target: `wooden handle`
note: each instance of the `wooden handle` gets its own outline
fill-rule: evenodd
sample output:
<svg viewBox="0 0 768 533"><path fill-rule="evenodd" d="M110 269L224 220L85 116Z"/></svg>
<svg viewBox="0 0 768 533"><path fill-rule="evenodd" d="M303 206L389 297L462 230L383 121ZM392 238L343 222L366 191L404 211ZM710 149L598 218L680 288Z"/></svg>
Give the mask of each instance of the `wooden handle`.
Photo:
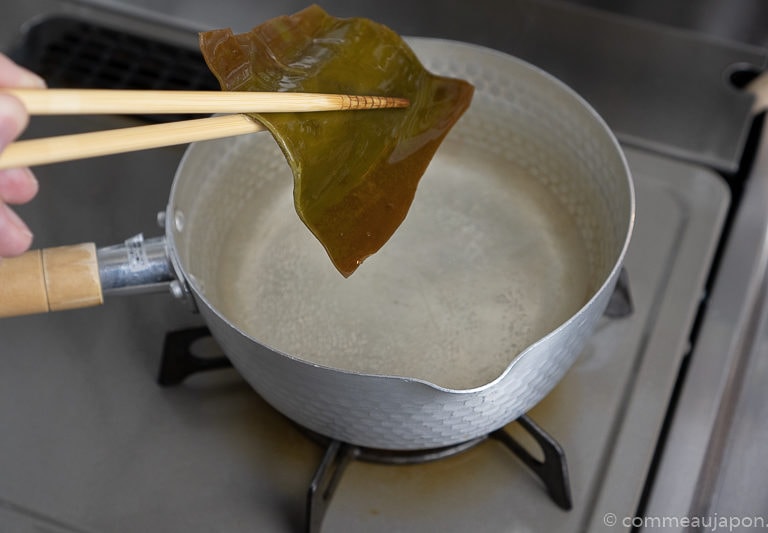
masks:
<svg viewBox="0 0 768 533"><path fill-rule="evenodd" d="M264 127L257 122L244 115L225 115L214 117L94 132L20 141L8 145L0 155L0 169L39 165L160 147L263 131Z"/></svg>
<svg viewBox="0 0 768 533"><path fill-rule="evenodd" d="M364 110L407 107L410 101L403 98L380 96L363 96L336 94L271 92L180 91L118 90L84 89L2 89L6 93L11 94L21 100L30 115L93 114L151 114L174 113L256 113L301 112L344 110Z"/></svg>
<svg viewBox="0 0 768 533"><path fill-rule="evenodd" d="M0 317L6 317L73 309L103 304L103 299L96 255L96 248L93 242L75 245L58 247L30 251L18 257L0 259Z"/></svg>

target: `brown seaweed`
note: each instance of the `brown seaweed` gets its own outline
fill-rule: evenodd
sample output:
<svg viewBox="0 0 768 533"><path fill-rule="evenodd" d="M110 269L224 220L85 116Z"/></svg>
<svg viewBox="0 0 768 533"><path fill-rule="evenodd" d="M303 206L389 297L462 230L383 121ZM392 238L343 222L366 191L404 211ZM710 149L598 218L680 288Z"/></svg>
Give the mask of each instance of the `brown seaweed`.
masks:
<svg viewBox="0 0 768 533"><path fill-rule="evenodd" d="M397 96L411 100L408 109L266 114L252 116L268 128L284 152L294 176L294 203L299 216L325 248L336 268L347 277L367 258L378 250L392 235L404 219L413 200L417 185L440 143L471 102L474 87L462 80L436 76L428 72L402 38L390 29L365 18L335 19L315 4L295 14L272 19L243 34L234 34L229 28L201 33L200 46L207 63L225 91L278 91Z"/></svg>

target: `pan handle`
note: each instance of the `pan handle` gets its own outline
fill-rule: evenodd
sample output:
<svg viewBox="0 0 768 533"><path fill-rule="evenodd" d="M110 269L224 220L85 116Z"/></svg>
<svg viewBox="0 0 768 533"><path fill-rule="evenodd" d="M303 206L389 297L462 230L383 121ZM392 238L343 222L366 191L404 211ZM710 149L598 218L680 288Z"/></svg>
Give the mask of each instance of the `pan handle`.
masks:
<svg viewBox="0 0 768 533"><path fill-rule="evenodd" d="M14 258L7 258L0 261L0 318L88 307L102 304L105 295L122 294L139 294L153 292L174 291L174 285L179 283L171 265L164 236L145 240L142 235L137 235L121 244L97 249L94 243L89 243L33 250Z"/></svg>
<svg viewBox="0 0 768 533"><path fill-rule="evenodd" d="M98 268L96 247L92 242L75 245L33 250L15 258L3 259L0 263L0 317L5 317L79 308L102 304L103 300L102 291Z"/></svg>
<svg viewBox="0 0 768 533"><path fill-rule="evenodd" d="M138 294L173 291L171 286L176 279L171 263L165 237L145 238L140 234L128 239L122 244L97 249L98 269L104 295Z"/></svg>

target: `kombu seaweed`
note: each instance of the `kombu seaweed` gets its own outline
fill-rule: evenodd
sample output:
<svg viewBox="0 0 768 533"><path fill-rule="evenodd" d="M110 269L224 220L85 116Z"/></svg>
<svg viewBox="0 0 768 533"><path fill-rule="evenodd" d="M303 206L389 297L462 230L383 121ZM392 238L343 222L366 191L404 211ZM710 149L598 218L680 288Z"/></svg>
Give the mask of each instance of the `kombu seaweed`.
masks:
<svg viewBox="0 0 768 533"><path fill-rule="evenodd" d="M258 114L251 116L269 129L283 152L294 174L294 203L298 215L324 247L340 274L350 276L364 259L380 249L406 217L420 179L444 137L468 107L474 90L466 81L429 74L403 39L390 29L365 18L338 19L314 5L295 14L272 19L243 34L234 34L229 28L200 33L200 45L204 58L225 91L277 91L396 96L410 99L409 108L361 111Z"/></svg>

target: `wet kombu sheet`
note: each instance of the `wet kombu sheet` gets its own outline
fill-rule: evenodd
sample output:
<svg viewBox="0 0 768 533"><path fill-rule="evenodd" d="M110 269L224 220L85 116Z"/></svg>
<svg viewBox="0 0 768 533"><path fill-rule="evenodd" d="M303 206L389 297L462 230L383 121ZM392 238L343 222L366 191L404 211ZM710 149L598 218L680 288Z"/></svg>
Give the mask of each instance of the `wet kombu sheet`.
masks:
<svg viewBox="0 0 768 533"><path fill-rule="evenodd" d="M295 14L272 19L243 34L234 34L229 28L201 33L200 44L205 60L225 91L283 91L407 97L411 101L407 109L265 114L252 116L268 128L283 151L294 173L294 202L298 215L325 248L336 268L345 276L352 274L365 258L379 250L406 217L420 179L443 138L468 107L474 87L462 80L436 76L426 71L404 40L389 28L364 18L338 19L313 5Z"/></svg>

